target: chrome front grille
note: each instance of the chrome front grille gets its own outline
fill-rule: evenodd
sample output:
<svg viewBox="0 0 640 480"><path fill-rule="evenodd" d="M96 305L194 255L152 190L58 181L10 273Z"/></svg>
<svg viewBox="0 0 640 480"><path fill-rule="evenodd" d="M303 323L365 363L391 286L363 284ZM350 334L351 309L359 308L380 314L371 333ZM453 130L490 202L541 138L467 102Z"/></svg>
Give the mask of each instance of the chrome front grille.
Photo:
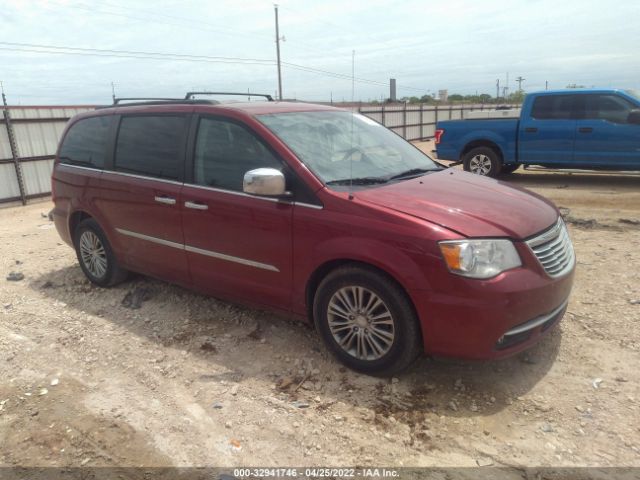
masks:
<svg viewBox="0 0 640 480"><path fill-rule="evenodd" d="M558 277L564 275L573 268L575 261L575 255L572 243L565 224L561 217L554 226L537 236L531 239L526 242L533 252L548 275L552 277Z"/></svg>

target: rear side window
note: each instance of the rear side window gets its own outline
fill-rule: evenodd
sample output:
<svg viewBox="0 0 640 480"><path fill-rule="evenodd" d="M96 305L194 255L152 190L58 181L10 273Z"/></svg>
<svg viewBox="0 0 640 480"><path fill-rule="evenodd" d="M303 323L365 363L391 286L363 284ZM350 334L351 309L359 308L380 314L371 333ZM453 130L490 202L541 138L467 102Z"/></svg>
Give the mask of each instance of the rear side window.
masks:
<svg viewBox="0 0 640 480"><path fill-rule="evenodd" d="M632 104L623 98L616 95L588 95L586 99L585 114L585 119L596 119L605 120L614 123L627 123L628 116L633 107Z"/></svg>
<svg viewBox="0 0 640 480"><path fill-rule="evenodd" d="M577 95L543 95L536 98L533 105L531 116L536 119L553 119L558 120L574 118L573 113Z"/></svg>
<svg viewBox="0 0 640 480"><path fill-rule="evenodd" d="M240 125L223 119L201 118L197 134L194 163L194 179L196 184L237 191L242 191L244 174L248 171L257 168L268 167L282 170L282 165L257 137Z"/></svg>
<svg viewBox="0 0 640 480"><path fill-rule="evenodd" d="M105 162L109 131L112 118L111 116L100 116L84 119L79 121L74 124L67 133L62 144L59 157L61 163L99 168L103 168Z"/></svg>
<svg viewBox="0 0 640 480"><path fill-rule="evenodd" d="M131 116L122 118L117 139L114 170L165 179L176 180L180 178L183 168L183 157L182 153L185 135L186 118L182 116Z"/></svg>

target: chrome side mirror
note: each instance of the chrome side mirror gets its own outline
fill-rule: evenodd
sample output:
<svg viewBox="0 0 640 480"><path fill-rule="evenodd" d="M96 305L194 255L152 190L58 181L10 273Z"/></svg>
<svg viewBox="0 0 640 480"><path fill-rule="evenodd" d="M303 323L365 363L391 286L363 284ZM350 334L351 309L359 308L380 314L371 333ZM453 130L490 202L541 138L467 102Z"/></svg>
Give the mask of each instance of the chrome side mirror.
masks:
<svg viewBox="0 0 640 480"><path fill-rule="evenodd" d="M243 191L249 194L263 196L270 196L274 197L287 195L288 193L285 189L285 178L282 172L273 168L259 168L245 172L243 183Z"/></svg>

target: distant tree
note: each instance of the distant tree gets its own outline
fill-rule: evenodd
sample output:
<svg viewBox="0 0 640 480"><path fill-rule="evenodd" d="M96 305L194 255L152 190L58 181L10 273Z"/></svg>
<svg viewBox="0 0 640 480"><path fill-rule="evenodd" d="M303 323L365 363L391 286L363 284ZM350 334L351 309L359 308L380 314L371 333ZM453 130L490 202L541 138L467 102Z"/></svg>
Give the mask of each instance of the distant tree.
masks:
<svg viewBox="0 0 640 480"><path fill-rule="evenodd" d="M519 90L510 94L509 95L506 100L510 103L522 103L524 99L525 95L525 93L523 90Z"/></svg>
<svg viewBox="0 0 640 480"><path fill-rule="evenodd" d="M573 83L574 84L569 84L565 87L568 89L576 89L585 88L585 85L580 85Z"/></svg>
<svg viewBox="0 0 640 480"><path fill-rule="evenodd" d="M434 99L432 96L428 95L422 95L424 96L420 97L420 103L431 103L435 100Z"/></svg>
<svg viewBox="0 0 640 480"><path fill-rule="evenodd" d="M491 95L485 93L479 95L479 101L482 103L487 103L491 102L492 98Z"/></svg>
<svg viewBox="0 0 640 480"><path fill-rule="evenodd" d="M464 97L460 94L452 94L448 95L448 100L453 102L462 101L464 100Z"/></svg>

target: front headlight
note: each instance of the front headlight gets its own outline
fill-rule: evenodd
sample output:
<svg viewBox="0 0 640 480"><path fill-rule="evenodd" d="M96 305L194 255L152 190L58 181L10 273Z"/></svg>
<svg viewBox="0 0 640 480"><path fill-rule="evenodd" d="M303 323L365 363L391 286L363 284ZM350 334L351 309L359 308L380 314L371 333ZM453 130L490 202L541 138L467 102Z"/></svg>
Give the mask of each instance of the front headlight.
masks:
<svg viewBox="0 0 640 480"><path fill-rule="evenodd" d="M444 241L439 243L440 248L449 270L453 273L472 278L485 279L491 278L506 270L521 266L521 261L517 251L510 240L502 239L483 239L473 240Z"/></svg>

